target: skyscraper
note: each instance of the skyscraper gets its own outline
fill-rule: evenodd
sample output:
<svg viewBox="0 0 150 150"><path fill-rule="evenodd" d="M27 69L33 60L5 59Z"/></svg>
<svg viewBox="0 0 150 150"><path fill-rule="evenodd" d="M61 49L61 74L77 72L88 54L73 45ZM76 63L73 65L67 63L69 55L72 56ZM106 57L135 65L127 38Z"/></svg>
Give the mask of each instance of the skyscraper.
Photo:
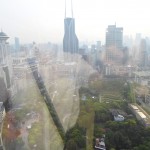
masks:
<svg viewBox="0 0 150 150"><path fill-rule="evenodd" d="M141 39L140 46L139 58L140 62L140 66L145 67L147 67L148 63L148 59L147 46L146 39Z"/></svg>
<svg viewBox="0 0 150 150"><path fill-rule="evenodd" d="M79 43L78 45L78 39L75 32L75 19L73 17L73 11L72 4L72 0L71 1L71 17L66 17L66 3L65 6L65 12L64 27L64 31L63 46L63 51L69 53L67 52L72 53L78 53L79 45L78 47Z"/></svg>
<svg viewBox="0 0 150 150"><path fill-rule="evenodd" d="M121 49L123 48L123 28L121 27L116 27L116 25L109 25L106 32L106 47L111 47L112 46L116 48Z"/></svg>
<svg viewBox="0 0 150 150"><path fill-rule="evenodd" d="M116 27L116 25L109 25L106 32L106 61L109 63L118 63L120 64L122 60L123 54L123 28L121 27Z"/></svg>
<svg viewBox="0 0 150 150"><path fill-rule="evenodd" d="M20 45L19 38L15 37L15 51L18 52L19 52L20 48Z"/></svg>

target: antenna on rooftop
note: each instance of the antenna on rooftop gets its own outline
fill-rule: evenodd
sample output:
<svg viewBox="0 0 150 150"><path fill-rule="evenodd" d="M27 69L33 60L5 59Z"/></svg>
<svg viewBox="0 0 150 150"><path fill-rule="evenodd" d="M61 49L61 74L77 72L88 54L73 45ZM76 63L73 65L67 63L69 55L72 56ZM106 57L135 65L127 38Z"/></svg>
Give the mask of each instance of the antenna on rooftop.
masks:
<svg viewBox="0 0 150 150"><path fill-rule="evenodd" d="M72 0L71 1L71 7L72 19L73 17L73 5Z"/></svg>
<svg viewBox="0 0 150 150"><path fill-rule="evenodd" d="M65 19L66 17L66 0L65 1Z"/></svg>
<svg viewBox="0 0 150 150"><path fill-rule="evenodd" d="M70 0L71 2L71 16L73 19L73 4L72 0ZM66 19L67 11L67 4L66 0L65 1L65 17Z"/></svg>

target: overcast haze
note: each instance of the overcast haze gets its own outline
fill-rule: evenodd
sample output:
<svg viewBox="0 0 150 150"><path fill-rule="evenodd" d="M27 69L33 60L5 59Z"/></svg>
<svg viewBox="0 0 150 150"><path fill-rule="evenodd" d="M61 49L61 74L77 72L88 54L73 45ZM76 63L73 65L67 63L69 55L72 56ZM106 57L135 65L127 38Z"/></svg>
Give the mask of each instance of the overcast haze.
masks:
<svg viewBox="0 0 150 150"><path fill-rule="evenodd" d="M141 33L146 36L150 36L150 16L149 18L150 11L149 7L150 7L148 0L86 0L73 0L74 14L75 19L76 23L76 33L80 41L95 41L100 40L105 41L105 32L108 25L116 23L117 26L124 28L124 34L129 34ZM63 38L64 30L65 1L66 0L0 0L0 26L7 35L10 36L10 42L12 43L15 36L20 38L21 43L26 43L34 41L39 42L49 42L47 41L56 42L61 42Z"/></svg>

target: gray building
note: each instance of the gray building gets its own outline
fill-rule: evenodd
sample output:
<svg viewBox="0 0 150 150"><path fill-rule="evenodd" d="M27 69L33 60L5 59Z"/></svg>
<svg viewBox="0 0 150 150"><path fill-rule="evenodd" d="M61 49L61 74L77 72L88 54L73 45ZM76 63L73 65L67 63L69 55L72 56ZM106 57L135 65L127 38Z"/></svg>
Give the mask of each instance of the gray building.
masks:
<svg viewBox="0 0 150 150"><path fill-rule="evenodd" d="M116 25L109 25L106 32L106 46L107 48L112 46L119 49L122 49L123 45L123 28L121 27L116 27Z"/></svg>
<svg viewBox="0 0 150 150"><path fill-rule="evenodd" d="M20 48L20 45L19 38L15 37L15 51L18 52L19 52Z"/></svg>
<svg viewBox="0 0 150 150"><path fill-rule="evenodd" d="M70 11L72 11L72 16L70 17L66 17L66 9L65 7L65 12L64 27L64 31L63 46L63 51L69 53L67 52L72 53L78 53L79 48L79 44L78 39L75 32L75 19L73 17L73 10ZM72 2L71 4L71 8L72 10Z"/></svg>
<svg viewBox="0 0 150 150"><path fill-rule="evenodd" d="M139 58L140 60L140 66L143 67L147 67L148 63L148 55L147 48L147 44L145 39L141 39L140 48Z"/></svg>
<svg viewBox="0 0 150 150"><path fill-rule="evenodd" d="M120 64L122 63L123 51L122 52L123 48L123 28L121 27L116 27L116 25L109 25L106 32L106 62L109 64L113 64L115 63Z"/></svg>

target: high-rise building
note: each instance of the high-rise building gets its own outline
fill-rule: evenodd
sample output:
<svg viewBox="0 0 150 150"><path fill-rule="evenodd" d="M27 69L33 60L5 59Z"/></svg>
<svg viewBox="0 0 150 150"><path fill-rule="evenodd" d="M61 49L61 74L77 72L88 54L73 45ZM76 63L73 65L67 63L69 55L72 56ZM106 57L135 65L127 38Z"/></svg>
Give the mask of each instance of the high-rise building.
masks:
<svg viewBox="0 0 150 150"><path fill-rule="evenodd" d="M118 63L116 64L120 63L118 64L122 63L123 51L122 52L123 48L123 28L121 27L116 27L116 25L109 25L106 32L106 62L109 63Z"/></svg>
<svg viewBox="0 0 150 150"><path fill-rule="evenodd" d="M121 27L116 27L116 25L109 25L106 32L106 47L111 47L112 46L119 49L122 49L123 45L123 28Z"/></svg>
<svg viewBox="0 0 150 150"><path fill-rule="evenodd" d="M135 41L135 45L138 46L140 46L140 44L142 37L141 33L136 33Z"/></svg>
<svg viewBox="0 0 150 150"><path fill-rule="evenodd" d="M97 51L101 51L101 41L97 41L97 46L96 44L97 48Z"/></svg>
<svg viewBox="0 0 150 150"><path fill-rule="evenodd" d="M19 38L15 37L15 50L17 53L20 49L20 45Z"/></svg>
<svg viewBox="0 0 150 150"><path fill-rule="evenodd" d="M141 39L140 46L139 61L140 59L140 66L145 67L148 65L148 59L147 46L146 39Z"/></svg>
<svg viewBox="0 0 150 150"><path fill-rule="evenodd" d="M64 31L63 46L63 51L69 53L67 52L72 53L78 53L79 48L78 39L75 32L75 19L73 17L72 0L71 2L71 7L72 11L71 11L72 13L71 17L66 17L66 9L65 7L65 12L64 27Z"/></svg>

